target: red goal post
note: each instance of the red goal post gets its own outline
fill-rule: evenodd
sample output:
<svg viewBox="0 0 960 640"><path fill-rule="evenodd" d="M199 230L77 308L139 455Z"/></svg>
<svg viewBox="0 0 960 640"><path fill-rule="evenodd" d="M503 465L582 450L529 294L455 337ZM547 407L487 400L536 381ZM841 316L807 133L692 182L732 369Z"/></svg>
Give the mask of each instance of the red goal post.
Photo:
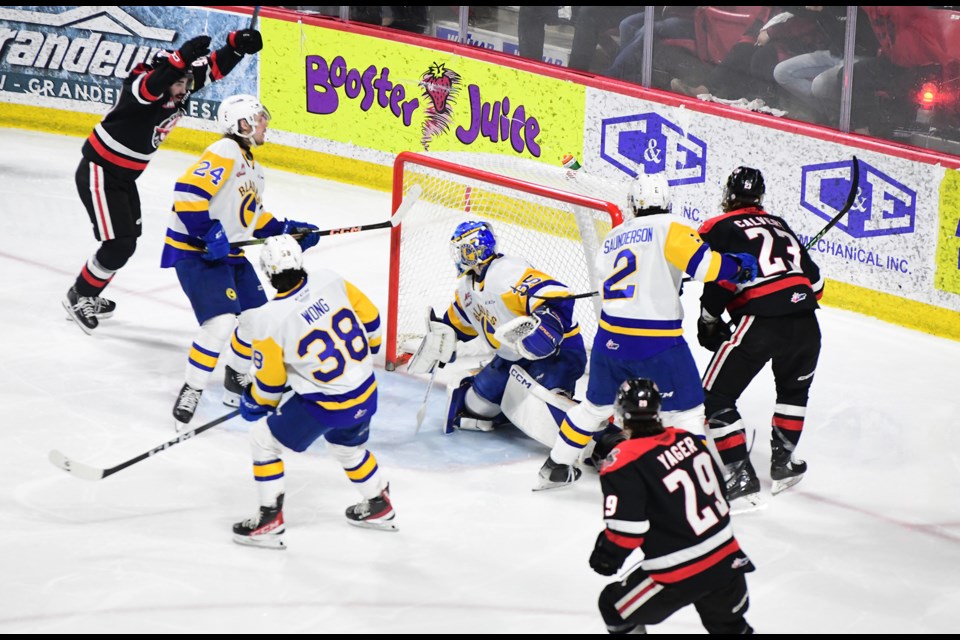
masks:
<svg viewBox="0 0 960 640"><path fill-rule="evenodd" d="M392 204L395 211L414 185L421 185L422 192L399 226L392 229L385 353L386 369L391 371L416 347L425 332L427 308L432 307L441 316L453 300L458 278L448 243L457 224L469 220L489 221L496 235L498 252L526 259L531 265L564 283L574 294L594 290L599 282L594 260L601 240L610 229L623 221L619 205L625 197L625 186L536 161L491 154L456 152L425 153L403 152L394 161ZM596 332L599 300L595 298L576 302L575 314L589 349Z"/></svg>

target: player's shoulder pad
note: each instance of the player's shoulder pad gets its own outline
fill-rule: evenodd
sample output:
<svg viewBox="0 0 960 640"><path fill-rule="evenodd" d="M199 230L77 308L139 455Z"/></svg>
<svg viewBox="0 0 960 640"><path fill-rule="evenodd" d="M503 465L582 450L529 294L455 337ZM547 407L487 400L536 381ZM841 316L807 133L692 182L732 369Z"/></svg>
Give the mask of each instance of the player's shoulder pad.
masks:
<svg viewBox="0 0 960 640"><path fill-rule="evenodd" d="M655 436L631 439L619 443L604 460L600 469L600 474L602 475L616 471L637 460L647 453L659 447L669 446L675 442L676 434L674 430L669 429L662 433Z"/></svg>

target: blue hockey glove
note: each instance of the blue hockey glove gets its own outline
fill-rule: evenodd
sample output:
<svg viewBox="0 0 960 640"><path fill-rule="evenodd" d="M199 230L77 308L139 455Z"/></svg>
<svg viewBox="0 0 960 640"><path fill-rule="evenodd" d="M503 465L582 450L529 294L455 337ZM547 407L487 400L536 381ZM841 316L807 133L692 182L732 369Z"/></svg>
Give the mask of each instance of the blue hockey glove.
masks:
<svg viewBox="0 0 960 640"><path fill-rule="evenodd" d="M739 272L733 277L734 282L741 284L751 282L757 277L758 271L758 263L756 258L752 255L748 253L737 253L733 254L727 254L739 263Z"/></svg>
<svg viewBox="0 0 960 640"><path fill-rule="evenodd" d="M527 359L536 360L551 356L557 351L564 335L562 322L557 314L547 306L542 306L534 312L533 316L540 320L539 326L531 333L521 340L518 351Z"/></svg>
<svg viewBox="0 0 960 640"><path fill-rule="evenodd" d="M230 252L230 245L225 231L220 221L215 221L203 238L206 245L206 251L200 256L211 263L225 258Z"/></svg>
<svg viewBox="0 0 960 640"><path fill-rule="evenodd" d="M303 252L319 243L319 235L310 232L320 230L317 226L309 223L296 221L287 219L284 223L283 233L292 235L297 234L305 234L297 240Z"/></svg>
<svg viewBox="0 0 960 640"><path fill-rule="evenodd" d="M252 396L251 387L247 387L241 397L240 404L240 412L242 417L248 421L256 421L274 409L272 407L259 404Z"/></svg>

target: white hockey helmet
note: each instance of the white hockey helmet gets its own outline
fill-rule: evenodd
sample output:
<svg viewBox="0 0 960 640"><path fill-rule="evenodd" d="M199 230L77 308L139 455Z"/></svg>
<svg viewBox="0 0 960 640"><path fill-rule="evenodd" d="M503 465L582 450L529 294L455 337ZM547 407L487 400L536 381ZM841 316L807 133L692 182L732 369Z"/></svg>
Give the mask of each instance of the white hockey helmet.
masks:
<svg viewBox="0 0 960 640"><path fill-rule="evenodd" d="M300 245L292 236L284 234L266 238L263 245L260 256L260 268L269 278L285 271L302 269L303 255Z"/></svg>
<svg viewBox="0 0 960 640"><path fill-rule="evenodd" d="M271 118L270 113L255 96L244 94L239 94L227 98L220 104L217 115L218 126L223 134L239 136L246 139L256 146L256 142L253 138L258 118L262 115L268 122ZM242 132L241 125L244 121L248 125L246 133Z"/></svg>
<svg viewBox="0 0 960 640"><path fill-rule="evenodd" d="M669 212L671 208L671 202L668 182L665 173L655 174L638 174L637 178L629 184L627 195L625 214L635 216L640 216L652 214Z"/></svg>

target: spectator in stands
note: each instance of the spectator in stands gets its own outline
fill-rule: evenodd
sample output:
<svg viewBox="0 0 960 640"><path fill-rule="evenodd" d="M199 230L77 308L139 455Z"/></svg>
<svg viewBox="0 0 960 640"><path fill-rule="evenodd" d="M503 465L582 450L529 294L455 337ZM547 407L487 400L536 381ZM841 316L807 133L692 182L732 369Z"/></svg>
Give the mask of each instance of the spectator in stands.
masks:
<svg viewBox="0 0 960 640"><path fill-rule="evenodd" d="M639 78L641 69L645 36L645 12L641 11L622 20L619 29L619 50L606 75L636 82ZM652 33L654 38L660 40L669 40L678 39L691 41L695 39L694 15L696 6L658 6L658 12L655 16Z"/></svg>
<svg viewBox="0 0 960 640"><path fill-rule="evenodd" d="M349 16L351 20L422 34L427 31L427 6L351 6Z"/></svg>
<svg viewBox="0 0 960 640"><path fill-rule="evenodd" d="M817 24L826 38L826 47L786 59L774 68L774 78L778 85L812 112L810 116L813 121L836 126L839 119L839 104L842 84L843 54L846 32L846 6L809 6L805 8L816 15ZM879 43L866 13L858 6L854 58L854 62L878 55Z"/></svg>
<svg viewBox="0 0 960 640"><path fill-rule="evenodd" d="M783 60L827 46L827 41L817 22L820 12L797 6L784 6L775 9L773 17L765 21L766 13L759 14L740 40L730 50L719 65L710 71L702 85L691 87L678 78L671 81L671 90L693 96L706 93L724 99L761 99L769 106L777 106L779 102L779 91L773 75L774 68Z"/></svg>
<svg viewBox="0 0 960 640"><path fill-rule="evenodd" d="M597 47L601 46L611 59L617 54L617 44L607 32L618 29L621 22L627 17L643 11L643 6L581 6L574 19L575 31L570 53L569 68L588 72L592 70ZM608 63L602 67L607 69Z"/></svg>
<svg viewBox="0 0 960 640"><path fill-rule="evenodd" d="M560 20L559 14L562 6L520 6L518 16L518 52L521 57L543 62L546 26L558 24Z"/></svg>

